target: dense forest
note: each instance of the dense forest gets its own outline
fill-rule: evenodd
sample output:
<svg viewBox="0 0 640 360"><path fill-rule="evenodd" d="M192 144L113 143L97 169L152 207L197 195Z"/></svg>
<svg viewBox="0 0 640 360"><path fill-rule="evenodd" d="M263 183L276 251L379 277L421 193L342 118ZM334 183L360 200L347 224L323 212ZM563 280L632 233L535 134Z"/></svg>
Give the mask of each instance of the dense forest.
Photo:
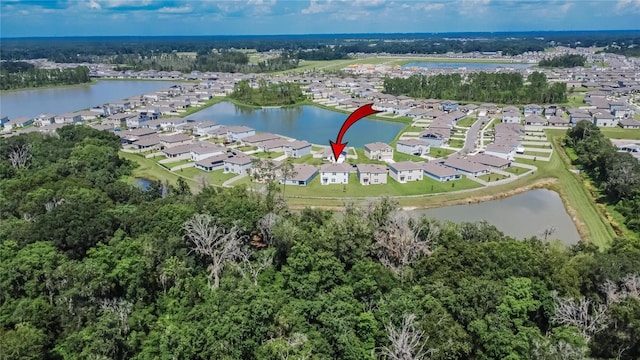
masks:
<svg viewBox="0 0 640 360"><path fill-rule="evenodd" d="M0 66L0 90L6 90L61 85L69 85L87 83L91 81L88 68L82 66L66 69L49 69L37 68L30 64L22 62L3 62Z"/></svg>
<svg viewBox="0 0 640 360"><path fill-rule="evenodd" d="M298 60L288 53L284 53L279 56L266 59L255 64L249 63L249 57L245 52L223 50L218 53L206 52L197 53L196 56L184 55L176 53L151 55L147 56L135 55L126 55L120 54L109 60L110 63L117 64L117 68L129 69L138 71L143 70L174 71L179 71L185 73L189 73L193 71L214 72L226 72L233 73L237 72L248 73L252 73L287 70L297 67Z"/></svg>
<svg viewBox="0 0 640 360"><path fill-rule="evenodd" d="M119 137L83 126L65 126L53 137L34 132L0 140L0 358L5 359L532 359L637 359L640 355L640 241L618 238L603 251L585 244L570 247L536 238L515 241L486 223L445 223L426 218L409 218L388 198L362 205L348 205L342 217L316 208L292 212L285 204L277 186L267 186L264 194L241 187L219 188L200 184L198 194L191 194L185 181L174 185L157 182L146 192L125 181L134 165L118 157Z"/></svg>
<svg viewBox="0 0 640 360"><path fill-rule="evenodd" d="M591 122L581 121L574 127L568 130L564 144L574 150L576 156L574 160L575 164L581 167L604 195L604 200L615 207L625 218L625 225L630 229L640 233L640 182L640 164L631 154L624 152L618 152L616 147L602 134L597 126Z"/></svg>
<svg viewBox="0 0 640 360"><path fill-rule="evenodd" d="M426 76L420 75L414 75L408 78L384 78L384 93L396 95L405 95L417 98L426 98L447 99L465 101L490 102L504 104L543 103L561 103L566 102L566 83L560 83L549 84L545 74L536 71L527 77L527 85L521 74L513 73L481 73L468 74L466 79L460 74Z"/></svg>
<svg viewBox="0 0 640 360"><path fill-rule="evenodd" d="M586 61L586 57L582 55L567 54L547 59L544 59L539 62L539 66L546 67L559 67L563 68L580 67L584 66Z"/></svg>
<svg viewBox="0 0 640 360"><path fill-rule="evenodd" d="M0 60L19 60L41 58L46 58L56 62L104 62L119 55L137 55L144 58L160 54L169 54L175 52L191 52L204 53L213 50L254 49L261 52L277 49L300 54L302 60L339 59L346 53L441 54L449 52L500 51L507 55L516 55L528 51L541 51L551 46L587 47L592 46L603 47L610 46L611 51L623 51L640 42L640 31L602 31L596 32L457 33L445 34L336 34L314 35L248 36L196 36L174 37L92 37L3 39ZM304 54L304 50L313 50L311 54Z"/></svg>
<svg viewBox="0 0 640 360"><path fill-rule="evenodd" d="M239 81L234 87L234 91L229 95L233 99L246 104L257 106L278 106L295 104L305 100L306 98L301 89L299 84L291 83L281 83L267 84L264 79L260 79L257 88L252 88L247 80Z"/></svg>

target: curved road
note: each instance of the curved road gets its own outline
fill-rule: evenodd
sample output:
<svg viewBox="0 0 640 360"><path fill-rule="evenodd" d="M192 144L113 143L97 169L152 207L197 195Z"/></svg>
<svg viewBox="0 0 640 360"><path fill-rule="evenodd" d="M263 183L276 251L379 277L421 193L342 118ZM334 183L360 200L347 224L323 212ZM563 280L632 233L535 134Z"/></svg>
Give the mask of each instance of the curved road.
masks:
<svg viewBox="0 0 640 360"><path fill-rule="evenodd" d="M466 137L464 147L459 152L463 154L467 154L475 150L476 145L475 145L478 138L478 134L482 125L482 122L479 118L469 129L466 134Z"/></svg>

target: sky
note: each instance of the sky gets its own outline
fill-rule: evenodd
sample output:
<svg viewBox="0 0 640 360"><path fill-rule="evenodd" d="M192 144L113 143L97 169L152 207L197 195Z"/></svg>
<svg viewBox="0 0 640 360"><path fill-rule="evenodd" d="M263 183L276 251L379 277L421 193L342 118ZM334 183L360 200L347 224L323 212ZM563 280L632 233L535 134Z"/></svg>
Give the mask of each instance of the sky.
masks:
<svg viewBox="0 0 640 360"><path fill-rule="evenodd" d="M259 35L292 34L473 32L577 30L640 30L640 0L424 0L420 1L380 0L175 0L171 1L149 0L0 0L0 37L55 36L123 36L202 35Z"/></svg>

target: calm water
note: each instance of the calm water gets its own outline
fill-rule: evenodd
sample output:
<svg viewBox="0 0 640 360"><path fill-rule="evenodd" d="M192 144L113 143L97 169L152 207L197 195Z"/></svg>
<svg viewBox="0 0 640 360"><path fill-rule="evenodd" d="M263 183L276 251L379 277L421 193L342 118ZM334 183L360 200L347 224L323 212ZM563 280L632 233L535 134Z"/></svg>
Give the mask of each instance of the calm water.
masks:
<svg viewBox="0 0 640 360"><path fill-rule="evenodd" d="M533 66L533 64L511 63L485 63L463 62L460 63L456 62L412 62L403 66L403 68L417 67L421 67L431 69L456 69L461 68L487 70L491 70L501 68L506 68L523 69L528 68Z"/></svg>
<svg viewBox="0 0 640 360"><path fill-rule="evenodd" d="M169 87L178 82L162 81L123 81L112 80L108 81L100 81L96 84L92 85L34 90L29 90L7 93L0 96L0 114L5 115L11 118L23 116L35 116L44 113L58 114L80 110L107 103L124 99L133 96L152 92Z"/></svg>
<svg viewBox="0 0 640 360"><path fill-rule="evenodd" d="M188 119L199 120L211 120L219 124L230 125L243 125L251 127L261 132L269 132L310 142L316 144L329 145L329 140L335 141L337 134L348 115L335 112L312 106L303 106L292 108L280 108L254 109L237 106L229 102L222 102L189 116ZM367 143L379 141L389 143L398 132L404 128L403 124L374 120L364 119L357 122L349 128L343 140L348 142L349 146L362 147Z"/></svg>
<svg viewBox="0 0 640 360"><path fill-rule="evenodd" d="M467 205L460 205L424 210L414 210L409 212L416 215L424 215L442 220L447 220L455 222L473 222L485 220L496 227L507 235L519 238L537 236L542 238L542 232L549 228L555 228L555 232L547 239L559 239L566 244L576 244L580 239L575 225L567 213L561 199L557 193L549 190L540 189L530 191L503 199Z"/></svg>

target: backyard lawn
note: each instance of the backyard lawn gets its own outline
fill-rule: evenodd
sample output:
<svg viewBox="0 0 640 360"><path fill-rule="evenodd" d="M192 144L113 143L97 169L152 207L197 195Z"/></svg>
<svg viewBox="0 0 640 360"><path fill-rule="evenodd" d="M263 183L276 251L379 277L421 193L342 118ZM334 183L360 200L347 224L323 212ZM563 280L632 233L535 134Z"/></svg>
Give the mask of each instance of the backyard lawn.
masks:
<svg viewBox="0 0 640 360"><path fill-rule="evenodd" d="M223 173L222 169L209 172L204 171L200 169L194 168L186 168L175 172L179 174L193 179L198 175L202 174L206 175L213 185L222 185L223 182L238 175L231 173Z"/></svg>
<svg viewBox="0 0 640 360"><path fill-rule="evenodd" d="M465 117L457 122L456 125L456 126L465 127L471 127L477 120L477 118L471 117Z"/></svg>
<svg viewBox="0 0 640 360"><path fill-rule="evenodd" d="M294 158L290 158L289 161L294 164L301 164L316 165L320 165L324 163L326 163L321 159L323 158L314 158L312 154L309 154L302 157L293 159Z"/></svg>
<svg viewBox="0 0 640 360"><path fill-rule="evenodd" d="M395 162L410 161L423 162L427 160L423 158L418 156L397 152L399 151L394 151L394 153L393 158Z"/></svg>
<svg viewBox="0 0 640 360"><path fill-rule="evenodd" d="M356 173L351 173L349 179L349 184L343 185L339 184L333 185L321 185L320 180L320 176L318 176L307 186L287 186L286 197L307 196L316 197L365 197L389 195L392 196L401 196L440 193L444 192L477 188L483 186L474 181L464 178L459 180L447 182L440 182L426 177L421 181L410 182L403 184L397 182L388 176L388 184L372 185L360 185Z"/></svg>
<svg viewBox="0 0 640 360"><path fill-rule="evenodd" d="M250 156L253 156L264 159L274 159L284 155L284 152L261 152L257 153L254 153Z"/></svg>
<svg viewBox="0 0 640 360"><path fill-rule="evenodd" d="M491 174L482 175L477 177L484 181L489 182L497 181L502 180L508 177L508 176L500 174L494 173L489 173Z"/></svg>
<svg viewBox="0 0 640 360"><path fill-rule="evenodd" d="M524 155L534 156L539 157L548 158L550 155L551 157L551 152L544 152L528 151L524 151Z"/></svg>
<svg viewBox="0 0 640 360"><path fill-rule="evenodd" d="M513 165L505 169L503 169L503 171L517 175L523 174L531 170L526 168L517 166L515 165Z"/></svg>
<svg viewBox="0 0 640 360"><path fill-rule="evenodd" d="M442 158L454 153L456 151L451 149L439 148L435 147L431 147L430 150L430 154L428 154L432 157L438 158Z"/></svg>
<svg viewBox="0 0 640 360"><path fill-rule="evenodd" d="M617 139L640 139L640 129L625 129L618 127L604 128L600 127L600 132L608 138Z"/></svg>
<svg viewBox="0 0 640 360"><path fill-rule="evenodd" d="M455 139L451 139L450 141L449 139L448 145L452 147L458 148L462 148L464 145L464 140Z"/></svg>
<svg viewBox="0 0 640 360"><path fill-rule="evenodd" d="M355 164L377 164L386 165L387 163L383 161L370 159L364 155L364 149L356 148L355 150L358 158L356 159L347 159L346 163Z"/></svg>

